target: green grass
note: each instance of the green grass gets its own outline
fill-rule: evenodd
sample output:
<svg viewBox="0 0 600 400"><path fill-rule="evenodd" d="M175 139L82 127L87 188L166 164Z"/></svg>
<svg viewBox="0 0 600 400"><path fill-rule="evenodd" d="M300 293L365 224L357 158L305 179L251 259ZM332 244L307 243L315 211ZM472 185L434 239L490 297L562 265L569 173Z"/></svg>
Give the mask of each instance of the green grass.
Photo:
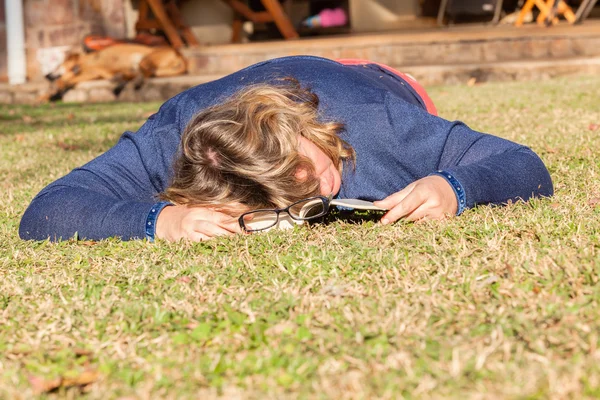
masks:
<svg viewBox="0 0 600 400"><path fill-rule="evenodd" d="M502 207L480 207L448 221L380 226L373 222L341 221L283 232L220 239L205 243L87 242L37 243L18 240L18 220L32 197L45 185L109 148L124 130L137 129L157 104L18 106L0 108L0 330L0 398L32 397L37 386L29 380L50 381L59 377L78 377L87 369L99 375L85 390L89 399L213 397L272 398L594 398L600 396L600 285L600 132L589 125L600 124L600 77L580 77L553 81L431 88L430 93L444 118L465 120L474 128L530 145L546 161L555 182L556 197ZM82 388L64 386L42 397L77 397Z"/></svg>

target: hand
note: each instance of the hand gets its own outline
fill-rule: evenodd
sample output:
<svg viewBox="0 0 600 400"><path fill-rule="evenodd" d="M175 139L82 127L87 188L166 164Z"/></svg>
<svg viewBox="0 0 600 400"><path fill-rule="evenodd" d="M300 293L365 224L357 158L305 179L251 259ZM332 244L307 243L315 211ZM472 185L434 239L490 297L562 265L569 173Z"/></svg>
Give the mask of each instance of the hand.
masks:
<svg viewBox="0 0 600 400"><path fill-rule="evenodd" d="M197 207L181 205L166 206L158 216L156 226L155 237L161 239L172 241L177 241L181 239L193 241L203 241L218 236L232 235L241 232L237 219L227 214L205 207Z"/></svg>
<svg viewBox="0 0 600 400"><path fill-rule="evenodd" d="M412 183L400 191L393 194L382 200L373 202L375 205L389 210L382 218L381 223L386 224L392 223L403 217L409 221L415 221L423 219L440 219L456 214L458 207L457 199L453 189L447 181L441 176L432 175L418 180Z"/></svg>

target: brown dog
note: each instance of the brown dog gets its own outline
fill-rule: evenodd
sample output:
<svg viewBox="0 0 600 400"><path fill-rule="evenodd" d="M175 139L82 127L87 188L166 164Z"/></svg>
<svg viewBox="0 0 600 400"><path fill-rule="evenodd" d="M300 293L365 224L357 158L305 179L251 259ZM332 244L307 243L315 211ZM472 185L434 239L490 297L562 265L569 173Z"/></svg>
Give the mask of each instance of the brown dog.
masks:
<svg viewBox="0 0 600 400"><path fill-rule="evenodd" d="M185 59L175 50L170 47L153 47L136 44L117 44L92 53L84 54L72 53L67 55L64 62L52 72L46 75L47 79L55 82L54 92L47 97L52 100L60 98L65 92L79 83L85 81L100 79L112 80L118 84L114 91L118 92L122 89L125 83L132 80L136 80L136 86L141 86L143 78L173 76L185 73L187 68Z"/></svg>

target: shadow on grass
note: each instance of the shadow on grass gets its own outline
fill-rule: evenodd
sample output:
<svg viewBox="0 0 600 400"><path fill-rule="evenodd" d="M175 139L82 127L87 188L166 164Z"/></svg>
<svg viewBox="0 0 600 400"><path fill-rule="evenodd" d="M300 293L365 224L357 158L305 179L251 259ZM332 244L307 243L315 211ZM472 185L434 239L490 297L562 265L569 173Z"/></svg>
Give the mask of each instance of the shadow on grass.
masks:
<svg viewBox="0 0 600 400"><path fill-rule="evenodd" d="M384 211L375 211L353 210L347 210L333 209L330 213L323 217L309 222L310 225L317 224L328 224L339 221L349 224L359 225L368 222L379 222L381 218L385 213Z"/></svg>

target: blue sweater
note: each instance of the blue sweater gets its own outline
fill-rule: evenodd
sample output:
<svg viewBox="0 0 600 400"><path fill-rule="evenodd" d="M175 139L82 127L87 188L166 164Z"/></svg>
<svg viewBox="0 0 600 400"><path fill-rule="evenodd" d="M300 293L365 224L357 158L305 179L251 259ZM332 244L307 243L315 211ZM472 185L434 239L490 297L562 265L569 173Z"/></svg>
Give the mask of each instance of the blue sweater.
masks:
<svg viewBox="0 0 600 400"><path fill-rule="evenodd" d="M344 168L339 198L381 199L403 188L414 181L441 170L459 196L459 211L480 204L500 204L513 200L552 195L553 189L549 173L537 155L528 148L500 138L474 131L461 122L451 122L427 113L421 99L406 82L376 65L358 66L344 66L334 61L315 57L298 56L277 59L260 63L218 80L192 88L167 101L137 132L125 132L116 145L100 156L47 186L35 197L22 218L19 233L22 239L68 239L77 233L80 238L99 239L115 236L126 239L146 238L146 225L156 203L156 195L167 188L182 132L195 113L224 99L248 84L264 82L275 83L279 78L293 77L317 94L320 100L319 110L323 119L339 121L346 125L342 137L356 150L356 169Z"/></svg>

